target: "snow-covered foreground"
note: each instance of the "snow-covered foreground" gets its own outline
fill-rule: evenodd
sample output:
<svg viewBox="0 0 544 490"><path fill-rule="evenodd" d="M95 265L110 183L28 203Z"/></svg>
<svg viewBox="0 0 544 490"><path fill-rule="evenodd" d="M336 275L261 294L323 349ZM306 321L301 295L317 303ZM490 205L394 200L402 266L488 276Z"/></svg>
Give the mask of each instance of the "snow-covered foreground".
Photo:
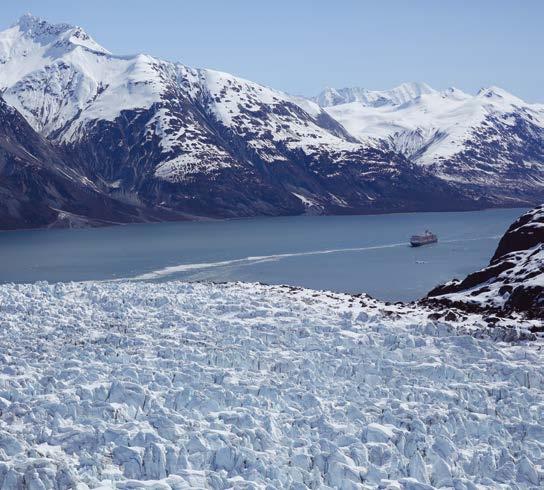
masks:
<svg viewBox="0 0 544 490"><path fill-rule="evenodd" d="M428 312L410 307L390 306L362 297L247 284L115 283L0 285L0 488L327 488L385 488L424 489L433 486L459 489L539 487L544 477L544 354L541 341L507 344L462 333L465 327L479 322L476 315L458 325L428 320Z"/></svg>

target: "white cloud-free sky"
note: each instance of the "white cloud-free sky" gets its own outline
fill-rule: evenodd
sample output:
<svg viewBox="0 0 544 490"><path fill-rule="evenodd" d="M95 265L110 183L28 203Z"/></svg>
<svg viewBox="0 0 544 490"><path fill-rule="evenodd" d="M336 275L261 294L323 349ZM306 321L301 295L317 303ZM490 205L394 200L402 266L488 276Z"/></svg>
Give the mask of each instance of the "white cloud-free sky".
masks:
<svg viewBox="0 0 544 490"><path fill-rule="evenodd" d="M505 0L459 0L455 1L397 0L366 1L362 0L273 0L195 0L191 1L161 0L2 0L0 29L6 28L27 11L53 22L66 22L80 25L102 45L118 55L142 52L193 66L220 69L295 94L314 95L325 87L363 86L372 89L387 89L405 81L424 81L437 88L455 86L469 92L475 92L483 86L498 85L529 101L544 102L544 0L509 1Z"/></svg>

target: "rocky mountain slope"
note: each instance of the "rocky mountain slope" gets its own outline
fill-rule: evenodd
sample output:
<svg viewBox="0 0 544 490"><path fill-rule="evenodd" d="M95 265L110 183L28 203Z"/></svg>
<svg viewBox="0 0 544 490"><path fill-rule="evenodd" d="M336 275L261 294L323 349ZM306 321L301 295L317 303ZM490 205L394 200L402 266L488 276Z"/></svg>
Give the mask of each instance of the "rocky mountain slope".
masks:
<svg viewBox="0 0 544 490"><path fill-rule="evenodd" d="M462 280L454 280L431 291L426 302L435 305L453 306L463 310L495 313L502 316L520 314L527 318L537 318L544 319L544 204L525 214L512 224L501 240L489 266L468 276Z"/></svg>
<svg viewBox="0 0 544 490"><path fill-rule="evenodd" d="M138 210L120 203L115 203L107 196L100 192L96 185L69 166L59 151L48 140L36 133L19 113L0 98L0 229L37 227L44 226L76 226L109 224L142 220Z"/></svg>
<svg viewBox="0 0 544 490"><path fill-rule="evenodd" d="M540 129L525 119L538 115L533 111L515 128L517 145L500 154L502 164L490 163L494 155L479 155L488 162L475 165L473 156L467 157L471 164L446 165L449 177L422 163L416 154L403 148L404 135L391 136L377 133L370 138L363 138L344 119L330 108L323 109L314 101L289 95L225 73L204 69L195 69L142 54L131 56L115 56L92 39L83 29L66 24L52 24L27 14L10 28L0 33L0 90L6 102L18 111L38 134L49 142L81 181L89 181L112 207L108 214L124 214L129 207L139 219L181 219L201 216L228 217L314 213L336 214L433 210L474 209L497 205L518 205L542 197ZM403 106L432 93L429 87L406 86L403 90L373 94L350 94L378 108L390 104ZM534 148L531 163L519 153L522 146ZM496 134L486 153L501 145ZM510 135L513 127L509 118L503 129ZM482 172L490 174L486 184L480 177ZM474 155L483 150L477 141ZM502 184L521 181L518 187ZM494 191L501 184L502 194ZM19 226L14 222L2 226Z"/></svg>
<svg viewBox="0 0 544 490"><path fill-rule="evenodd" d="M64 24L54 25L26 15L11 28L0 34L0 84L7 102L19 110L34 128L66 154L73 168L90 180L106 195L123 203L157 211L222 217L278 214L375 212L430 209L473 208L478 205L419 169L401 155L377 145L362 145L315 103L288 95L230 75L210 70L199 70L141 55L129 57L114 56L91 39L82 29Z"/></svg>
<svg viewBox="0 0 544 490"><path fill-rule="evenodd" d="M371 91L364 89L328 89L314 99L358 140L370 144L377 141L384 141L388 147L403 154L412 161L445 181L474 195L484 194L497 203L507 204L509 200L536 204L541 200L544 181L544 105L527 103L497 87L482 89L475 97L454 88L438 92L425 84L405 84L388 91Z"/></svg>

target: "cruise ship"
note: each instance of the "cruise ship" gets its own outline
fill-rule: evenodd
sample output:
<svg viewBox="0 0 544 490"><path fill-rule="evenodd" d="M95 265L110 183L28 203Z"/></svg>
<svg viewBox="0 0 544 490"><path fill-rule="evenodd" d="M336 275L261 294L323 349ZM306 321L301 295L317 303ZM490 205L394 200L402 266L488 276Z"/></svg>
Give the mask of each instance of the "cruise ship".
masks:
<svg viewBox="0 0 544 490"><path fill-rule="evenodd" d="M411 246L416 247L432 243L436 243L438 240L437 235L434 234L427 230L423 235L414 235L410 238L410 242Z"/></svg>

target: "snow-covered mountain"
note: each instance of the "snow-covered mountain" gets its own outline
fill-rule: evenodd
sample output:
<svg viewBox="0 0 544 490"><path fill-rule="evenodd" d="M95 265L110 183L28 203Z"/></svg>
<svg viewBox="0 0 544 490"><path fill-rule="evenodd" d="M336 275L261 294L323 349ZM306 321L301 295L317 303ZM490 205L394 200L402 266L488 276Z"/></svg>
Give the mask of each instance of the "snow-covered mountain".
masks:
<svg viewBox="0 0 544 490"><path fill-rule="evenodd" d="M427 301L433 304L448 305L471 311L486 311L501 315L520 314L527 318L537 318L544 319L544 204L523 215L512 224L501 240L495 253L487 267L469 275L464 280L454 280L433 290L429 294Z"/></svg>
<svg viewBox="0 0 544 490"><path fill-rule="evenodd" d="M534 126L517 126L518 146L526 145L529 130L535 147L530 168L515 171L524 175L524 186L499 194L493 191L494 180L489 177L490 186L459 185L469 182L473 165L456 167L461 174L444 179L444 173L420 164L422 160L406 148L414 145L406 134L390 138L379 132L366 138L335 110L355 104L374 110L405 106L436 93L427 86L410 84L386 92L348 91L340 96L351 103L324 108L314 101L297 97L224 73L205 69L196 69L144 55L115 56L92 39L83 29L66 24L52 24L27 14L10 28L0 33L0 90L5 101L18 111L38 134L55 147L80 180L91 181L96 191L122 205L136 209L141 220L152 215L178 219L200 216L218 217L315 213L347 213L461 209L473 209L493 205L512 205L534 201L536 183L542 177L540 135Z"/></svg>
<svg viewBox="0 0 544 490"><path fill-rule="evenodd" d="M109 196L125 204L180 216L246 216L262 214L340 213L465 208L481 206L416 167L403 156L381 146L360 143L316 104L224 73L163 61L147 55L115 56L99 45L80 28L64 24L54 25L28 15L0 35L0 88L6 101L18 110L38 132L63 151L73 167Z"/></svg>
<svg viewBox="0 0 544 490"><path fill-rule="evenodd" d="M370 144L379 140L442 179L470 191L490 194L492 199L505 202L509 199L526 199L530 201L541 196L544 183L544 105L527 103L497 87L483 89L473 96L454 88L438 91L425 84L404 84L389 91L370 91L365 89L349 88L338 90L328 89L314 99L335 119L360 141Z"/></svg>
<svg viewBox="0 0 544 490"><path fill-rule="evenodd" d="M326 89L313 100L321 107L329 107L356 102L368 107L397 106L409 102L425 94L430 94L435 92L431 87L424 83L412 83L404 83L390 90L378 91L355 87L338 89L330 88Z"/></svg>

